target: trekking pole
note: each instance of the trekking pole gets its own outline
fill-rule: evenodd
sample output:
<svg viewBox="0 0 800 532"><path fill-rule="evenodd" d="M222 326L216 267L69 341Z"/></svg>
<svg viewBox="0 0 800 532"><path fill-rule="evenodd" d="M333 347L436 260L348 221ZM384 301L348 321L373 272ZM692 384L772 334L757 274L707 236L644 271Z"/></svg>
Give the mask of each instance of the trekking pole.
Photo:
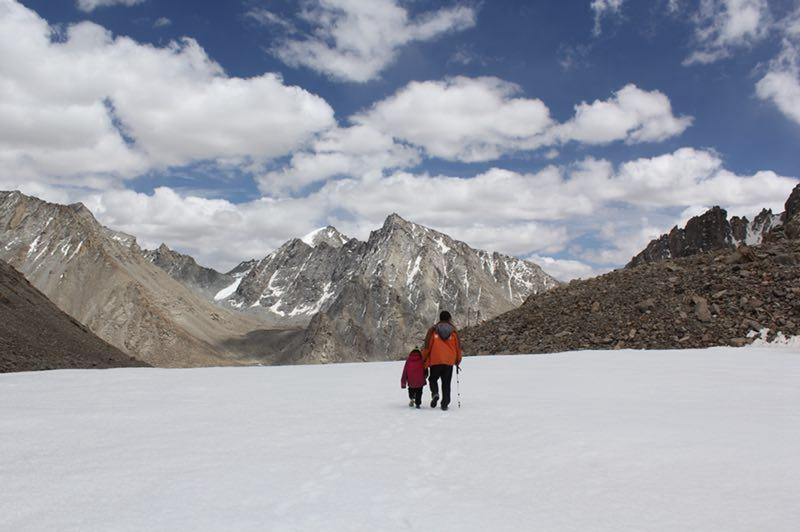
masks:
<svg viewBox="0 0 800 532"><path fill-rule="evenodd" d="M461 408L460 387L460 381L459 377L460 371L460 366L456 366L457 386L457 392L458 406L459 410Z"/></svg>

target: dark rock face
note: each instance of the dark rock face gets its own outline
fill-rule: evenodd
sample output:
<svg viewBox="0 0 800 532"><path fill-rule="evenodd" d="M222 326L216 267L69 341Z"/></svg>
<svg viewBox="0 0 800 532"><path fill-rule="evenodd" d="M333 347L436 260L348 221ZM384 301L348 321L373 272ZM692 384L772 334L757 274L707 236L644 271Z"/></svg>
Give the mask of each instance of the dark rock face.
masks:
<svg viewBox="0 0 800 532"><path fill-rule="evenodd" d="M730 219L731 236L734 241L739 242L743 242L747 239L749 224L747 217L741 217L735 216Z"/></svg>
<svg viewBox="0 0 800 532"><path fill-rule="evenodd" d="M798 184L793 190L785 204L784 220L788 221L795 218L800 212L800 184Z"/></svg>
<svg viewBox="0 0 800 532"><path fill-rule="evenodd" d="M650 242L646 248L632 259L626 267L634 267L645 263L684 257L719 249L732 249L741 244L755 245L760 243L771 230L781 224L781 217L772 214L771 210L765 208L751 222L745 217L733 217L728 221L726 210L714 207L705 213L690 219L685 228L674 227L670 232Z"/></svg>
<svg viewBox="0 0 800 532"><path fill-rule="evenodd" d="M727 218L727 211L718 207L714 207L702 215L691 218L685 228L674 227L670 232L653 241L638 255L633 258L627 267L632 267L643 263L683 257L716 249L732 247L734 230ZM743 220L737 219L734 226L737 233L746 233L746 227Z"/></svg>
<svg viewBox="0 0 800 532"><path fill-rule="evenodd" d="M83 369L148 366L133 358L97 337L84 326L63 312L25 279L23 275L0 259L0 372L29 371L53 369Z"/></svg>
<svg viewBox="0 0 800 532"><path fill-rule="evenodd" d="M785 226L785 233L788 238L795 239L800 238L800 184L794 188L794 189L785 205L785 211L783 215L783 219Z"/></svg>
<svg viewBox="0 0 800 532"><path fill-rule="evenodd" d="M463 332L464 348L469 354L540 353L587 349L635 348L639 349L699 348L720 345L745 345L751 341L747 333L765 328L770 330L769 339L779 331L788 336L800 334L800 240L790 240L778 232L767 242L755 248L723 249L667 261L658 261L615 271L593 279L577 281L529 298L522 307Z"/></svg>

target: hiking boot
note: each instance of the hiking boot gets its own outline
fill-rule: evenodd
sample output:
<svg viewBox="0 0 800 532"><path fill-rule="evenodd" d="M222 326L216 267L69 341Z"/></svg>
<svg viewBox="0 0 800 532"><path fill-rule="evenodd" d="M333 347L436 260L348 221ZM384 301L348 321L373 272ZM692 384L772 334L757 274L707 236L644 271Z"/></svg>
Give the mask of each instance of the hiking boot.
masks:
<svg viewBox="0 0 800 532"><path fill-rule="evenodd" d="M441 410L443 411L447 411L449 407L447 406L449 405L443 404L441 406Z"/></svg>
<svg viewBox="0 0 800 532"><path fill-rule="evenodd" d="M439 396L437 395L433 395L432 399L431 404L430 403L431 408L436 408L437 405L439 400Z"/></svg>
<svg viewBox="0 0 800 532"><path fill-rule="evenodd" d="M416 409L420 409L421 407L421 405L420 404L416 404Z"/></svg>
<svg viewBox="0 0 800 532"><path fill-rule="evenodd" d="M413 399L409 401L409 407L413 407L415 404L414 400Z"/></svg>

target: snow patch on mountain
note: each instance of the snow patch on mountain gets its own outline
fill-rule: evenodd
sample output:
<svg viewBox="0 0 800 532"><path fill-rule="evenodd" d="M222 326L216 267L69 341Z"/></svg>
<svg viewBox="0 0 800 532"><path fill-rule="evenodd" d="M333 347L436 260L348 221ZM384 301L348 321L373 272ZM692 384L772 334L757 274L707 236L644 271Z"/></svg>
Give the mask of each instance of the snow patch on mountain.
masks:
<svg viewBox="0 0 800 532"><path fill-rule="evenodd" d="M217 292L214 297L214 301L220 301L226 299L232 295L236 290L240 284L244 276L236 278L233 283Z"/></svg>
<svg viewBox="0 0 800 532"><path fill-rule="evenodd" d="M326 226L315 230L307 234L299 240L312 247L316 247L323 243L337 248L342 246L350 239L331 226Z"/></svg>

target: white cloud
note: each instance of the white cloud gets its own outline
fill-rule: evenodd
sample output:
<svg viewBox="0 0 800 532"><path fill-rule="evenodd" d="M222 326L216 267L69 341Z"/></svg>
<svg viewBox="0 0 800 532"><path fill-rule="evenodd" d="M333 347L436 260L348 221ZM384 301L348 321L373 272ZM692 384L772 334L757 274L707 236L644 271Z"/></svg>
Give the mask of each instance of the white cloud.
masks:
<svg viewBox="0 0 800 532"><path fill-rule="evenodd" d="M699 9L693 18L695 29L694 39L697 49L689 55L684 62L685 65L711 63L730 56L735 48L750 46L766 37L771 26L771 18L767 0L701 0Z"/></svg>
<svg viewBox="0 0 800 532"><path fill-rule="evenodd" d="M245 12L245 17L261 25L278 27L289 33L294 33L298 30L290 21L262 7L253 7Z"/></svg>
<svg viewBox="0 0 800 532"><path fill-rule="evenodd" d="M583 103L575 107L575 118L557 128L558 136L565 141L571 140L591 144L604 144L623 139L628 143L634 143L662 141L681 134L692 124L692 118L688 116L677 117L673 114L670 99L659 91L643 91L634 85L630 84L619 90L611 99L590 103Z"/></svg>
<svg viewBox="0 0 800 532"><path fill-rule="evenodd" d="M800 7L777 25L783 36L782 52L771 62L767 74L756 84L756 93L759 98L770 101L785 115L800 125Z"/></svg>
<svg viewBox="0 0 800 532"><path fill-rule="evenodd" d="M138 175L151 169L209 159L264 161L291 152L308 141L313 135L334 125L333 111L324 100L299 88L284 85L279 75L267 74L246 79L228 77L194 40L186 38L163 47L141 44L126 37L115 37L98 25L87 22L72 25L61 34L33 12L13 0L0 0L0 124L0 163L5 172L29 178L48 178L85 185Z"/></svg>
<svg viewBox="0 0 800 532"><path fill-rule="evenodd" d="M541 266L544 271L562 282L567 282L576 279L584 279L593 277L603 272L586 263L578 260L568 259L557 259L552 257L539 255L530 255L527 259Z"/></svg>
<svg viewBox="0 0 800 532"><path fill-rule="evenodd" d="M517 97L521 89L513 84L492 77L476 78L457 77L441 81L411 82L393 95L377 103L367 111L352 118L355 123L369 126L410 143L423 147L429 155L446 159L472 162L495 159L507 152L538 144L542 134L551 124L548 108L541 100Z"/></svg>
<svg viewBox="0 0 800 532"><path fill-rule="evenodd" d="M76 0L76 6L81 10L85 12L90 12L99 7L104 7L118 5L127 6L131 6L143 3L146 0Z"/></svg>
<svg viewBox="0 0 800 532"><path fill-rule="evenodd" d="M260 190L266 195L277 196L298 192L308 185L319 183L338 176L357 176L364 179L374 179L382 177L387 170L413 167L421 161L420 149L395 142L391 137L368 126L359 125L346 128L337 128L326 133L315 141L310 151L295 152L287 165L280 169L268 172L257 178Z"/></svg>
<svg viewBox="0 0 800 532"><path fill-rule="evenodd" d="M790 54L795 62L795 66L785 65L776 65L757 83L756 91L759 98L772 101L783 114L800 124L800 78L796 64L798 51L793 45L787 45L783 55Z"/></svg>
<svg viewBox="0 0 800 532"><path fill-rule="evenodd" d="M311 33L303 38L290 35L273 47L273 53L288 65L306 67L338 80L357 82L365 82L377 78L382 70L392 63L403 46L416 41L429 41L449 32L465 30L476 24L476 12L472 7L456 6L424 13L411 18L407 10L396 0L312 0L300 12L300 20L311 27ZM261 9L252 18L270 23L283 19Z"/></svg>
<svg viewBox="0 0 800 532"><path fill-rule="evenodd" d="M623 4L625 0L592 0L590 6L591 9L594 13L594 27L593 32L595 36L599 36L602 31L602 19L607 16L620 13Z"/></svg>
<svg viewBox="0 0 800 532"><path fill-rule="evenodd" d="M557 124L551 119L549 109L541 100L521 97L519 86L491 77L472 78L456 77L440 81L412 82L394 94L352 118L355 123L369 126L401 140L424 148L428 155L445 159L469 162L493 160L510 153L573 141L592 144L602 144L623 140L628 143L661 141L680 134L691 124L692 118L687 116L675 117L669 99L659 91L645 91L629 84L607 100L577 105L575 117L564 124Z"/></svg>

